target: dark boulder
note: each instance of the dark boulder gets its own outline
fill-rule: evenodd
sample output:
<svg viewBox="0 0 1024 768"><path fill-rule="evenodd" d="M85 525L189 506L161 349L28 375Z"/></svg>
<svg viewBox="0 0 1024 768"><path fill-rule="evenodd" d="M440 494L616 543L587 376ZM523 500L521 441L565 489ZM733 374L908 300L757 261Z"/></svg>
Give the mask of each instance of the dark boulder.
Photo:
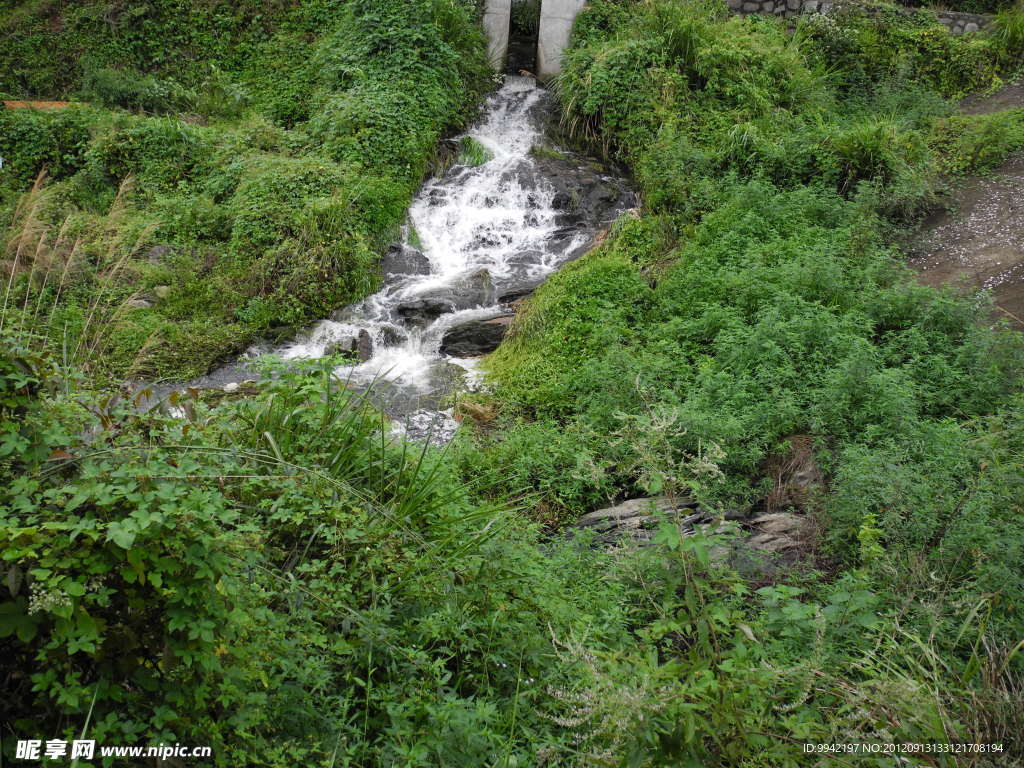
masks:
<svg viewBox="0 0 1024 768"><path fill-rule="evenodd" d="M373 340L369 333L366 329L361 329L356 340L356 353L361 362L365 362L372 358L374 349Z"/></svg>
<svg viewBox="0 0 1024 768"><path fill-rule="evenodd" d="M407 245L395 244L388 248L381 260L381 269L385 277L397 277L413 275L424 275L430 273L431 267L429 259L418 250Z"/></svg>
<svg viewBox="0 0 1024 768"><path fill-rule="evenodd" d="M495 287L489 271L484 268L461 273L446 284L433 287L400 302L395 308L396 313L406 321L414 324L425 325L444 314L461 310L494 305L496 298Z"/></svg>
<svg viewBox="0 0 1024 768"><path fill-rule="evenodd" d="M493 317L473 320L454 326L445 333L442 339L440 350L443 354L455 357L474 357L487 354L495 350L501 342L514 316L513 313L503 313Z"/></svg>
<svg viewBox="0 0 1024 768"><path fill-rule="evenodd" d="M532 294L550 276L546 274L536 274L532 275L524 273L512 276L501 281L498 286L498 301L502 304L508 304L524 298Z"/></svg>

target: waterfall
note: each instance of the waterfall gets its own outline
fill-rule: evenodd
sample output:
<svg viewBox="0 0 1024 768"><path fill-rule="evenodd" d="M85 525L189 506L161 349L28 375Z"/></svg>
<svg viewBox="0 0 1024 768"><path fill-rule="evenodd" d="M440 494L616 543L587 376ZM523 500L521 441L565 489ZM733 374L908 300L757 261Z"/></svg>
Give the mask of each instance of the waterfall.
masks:
<svg viewBox="0 0 1024 768"><path fill-rule="evenodd" d="M494 315L502 295L520 285L535 285L560 265L564 257L586 241L590 233L580 232L549 247L560 229L557 210L553 207L554 187L537 174L530 150L542 136L537 113L546 94L531 78L510 76L502 87L487 100L483 119L466 134L486 149L491 158L476 167L458 164L423 186L410 207L408 224L404 227L402 249L406 255L425 257L423 274L389 275L381 291L317 324L306 334L278 350L284 359L321 357L339 344L351 346L363 330L372 343L372 357L357 365L340 367L335 373L355 386L373 384L382 389L385 406L418 422L427 422L440 393L451 378L450 365L471 371L476 361L442 356L440 348L445 331L462 322ZM435 428L444 433L454 428L449 414L436 410Z"/></svg>
<svg viewBox="0 0 1024 768"><path fill-rule="evenodd" d="M478 358L460 358L443 353L445 333L470 321L510 316L512 300L528 294L557 268L586 251L597 231L634 201L621 179L604 175L589 162L561 153L530 151L542 142L548 93L530 77L508 76L502 87L488 98L480 121L464 135L486 151L479 165L454 164L443 174L425 183L413 200L401 240L383 258L384 285L375 295L339 310L280 347L254 346L248 356L271 352L286 360L314 359L344 351L362 360L335 368L335 375L350 387L364 391L412 436L445 442L457 427L448 402L453 391L474 385ZM252 372L242 359L191 383L195 386L233 387Z"/></svg>

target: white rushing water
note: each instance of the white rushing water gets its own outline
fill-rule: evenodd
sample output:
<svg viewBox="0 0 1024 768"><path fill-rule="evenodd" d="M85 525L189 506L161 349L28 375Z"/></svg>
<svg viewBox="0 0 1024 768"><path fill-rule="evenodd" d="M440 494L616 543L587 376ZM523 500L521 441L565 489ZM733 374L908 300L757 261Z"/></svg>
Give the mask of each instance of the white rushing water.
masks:
<svg viewBox="0 0 1024 768"><path fill-rule="evenodd" d="M272 352L286 360L314 359L348 351L364 361L335 368L336 377L355 389L369 391L369 397L404 425L397 428L413 437L445 442L457 426L445 399L453 391L479 382L476 360L448 356L441 352L446 331L466 322L509 314L508 302L526 294L567 261L583 251L598 229L621 212L632 198L621 184L567 157L555 162L535 159L530 150L542 140L545 92L532 78L509 76L485 105L482 119L466 134L485 149L490 159L475 167L459 164L424 184L412 202L400 247L393 247L383 259L384 287L377 293L318 322L289 343L272 350L257 345L246 357ZM244 359L225 366L192 383L198 387L235 387L253 373ZM587 195L603 183L612 196L589 208L589 218L566 212L577 209L566 197Z"/></svg>
<svg viewBox="0 0 1024 768"><path fill-rule="evenodd" d="M542 136L537 114L546 93L532 78L511 76L488 100L481 121L465 134L487 149L491 159L475 167L458 164L423 186L410 207L408 224L404 227L402 254L420 262L422 274L385 274L385 287L363 301L333 314L276 352L285 359L318 358L342 349L354 349L362 332L365 353L372 343L372 355L362 363L338 368L336 374L353 386L373 386L386 408L410 422L425 422L438 415L443 432L455 428L449 413L437 410L437 393L451 391L453 379L473 370L474 360L446 357L439 350L446 330L470 320L493 317L499 312L501 295L538 284L594 233L579 232L552 245L558 226L553 186L536 173L530 151Z"/></svg>
<svg viewBox="0 0 1024 768"><path fill-rule="evenodd" d="M462 322L495 315L501 289L519 283L535 283L559 266L559 254L570 250L563 246L556 254L545 247L558 228L552 204L553 188L530 173L532 163L530 151L541 135L534 113L545 93L528 77L508 77L503 87L488 99L483 119L467 133L488 151L492 158L478 166L455 165L447 173L425 184L413 201L403 239L405 253L420 251L429 263L429 273L387 277L385 287L373 296L320 322L303 335L277 351L284 359L319 358L341 346L348 349L364 330L372 343L372 357L356 366L338 368L337 375L356 385L394 381L408 394L434 392L452 363L470 371L474 361L443 357L439 350L445 331ZM487 282L479 270L487 270L496 290L483 289L457 298L454 311L416 313L417 302L445 299L469 278L476 287Z"/></svg>

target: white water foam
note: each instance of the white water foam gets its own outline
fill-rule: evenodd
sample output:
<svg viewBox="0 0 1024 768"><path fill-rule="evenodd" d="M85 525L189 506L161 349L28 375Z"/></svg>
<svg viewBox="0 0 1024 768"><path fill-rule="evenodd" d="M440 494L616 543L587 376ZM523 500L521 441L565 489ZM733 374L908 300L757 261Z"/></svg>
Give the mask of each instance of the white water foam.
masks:
<svg viewBox="0 0 1024 768"><path fill-rule="evenodd" d="M284 359L319 358L333 351L332 347L352 348L361 331L366 331L372 344L372 356L361 364L337 368L338 377L358 386L390 381L413 395L437 390L438 377L465 370L473 380L480 378L470 361L443 357L439 351L445 331L458 323L494 315L497 305L495 292L472 308L411 319L404 306L438 296L470 274L486 268L493 282L536 281L559 267L559 253L552 253L545 247L558 228L552 203L553 189L534 174L530 150L541 136L532 114L545 94L530 77L508 77L503 87L488 99L484 118L466 134L486 148L493 157L478 167L457 166L423 186L411 205L403 239L405 248L419 250L429 262L429 274L400 277L372 296L311 327L305 334L277 351ZM444 433L454 428L454 419L438 407L422 409L415 402L404 412L421 423L433 412L444 422Z"/></svg>

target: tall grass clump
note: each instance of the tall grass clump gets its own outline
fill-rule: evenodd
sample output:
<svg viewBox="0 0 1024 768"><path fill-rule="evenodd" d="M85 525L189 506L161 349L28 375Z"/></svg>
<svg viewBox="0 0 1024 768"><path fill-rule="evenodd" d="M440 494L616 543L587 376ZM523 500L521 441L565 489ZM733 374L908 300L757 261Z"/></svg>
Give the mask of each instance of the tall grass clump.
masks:
<svg viewBox="0 0 1024 768"><path fill-rule="evenodd" d="M1017 2L1001 9L996 13L992 21L990 34L992 35L1000 53L1006 63L1012 66L1019 66L1024 56L1024 4Z"/></svg>

